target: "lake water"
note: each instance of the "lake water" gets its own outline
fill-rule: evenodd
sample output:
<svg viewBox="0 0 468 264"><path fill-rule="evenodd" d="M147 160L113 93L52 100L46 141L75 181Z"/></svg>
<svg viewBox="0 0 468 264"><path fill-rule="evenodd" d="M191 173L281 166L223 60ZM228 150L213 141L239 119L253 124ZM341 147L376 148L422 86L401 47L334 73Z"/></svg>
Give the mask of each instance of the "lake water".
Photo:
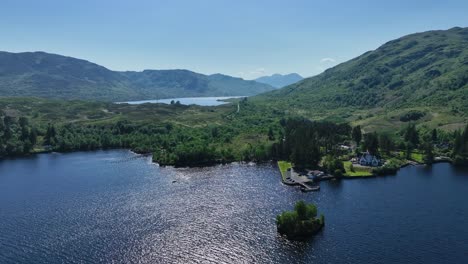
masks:
<svg viewBox="0 0 468 264"><path fill-rule="evenodd" d="M235 98L241 98L246 96L230 96L228 97L199 97L177 98L164 99L154 100L147 100L137 101L119 102L122 103L134 104L153 103L159 103L170 104L171 101L177 102L178 100L181 104L186 105L191 105L193 104L203 106L215 106L230 103L222 100L225 100Z"/></svg>
<svg viewBox="0 0 468 264"><path fill-rule="evenodd" d="M468 263L468 171L454 168L448 164L437 164L429 168L421 166L404 168L397 175L371 179L321 183L321 192L305 193L281 183L279 172L273 164L257 165L235 164L205 168L163 168L151 163L151 158L137 155L124 150L60 154L42 154L35 157L0 161L0 263L270 263ZM299 198L317 204L320 212L325 213L326 225L322 232L308 242L289 242L276 233L275 216L282 211L291 209Z"/></svg>

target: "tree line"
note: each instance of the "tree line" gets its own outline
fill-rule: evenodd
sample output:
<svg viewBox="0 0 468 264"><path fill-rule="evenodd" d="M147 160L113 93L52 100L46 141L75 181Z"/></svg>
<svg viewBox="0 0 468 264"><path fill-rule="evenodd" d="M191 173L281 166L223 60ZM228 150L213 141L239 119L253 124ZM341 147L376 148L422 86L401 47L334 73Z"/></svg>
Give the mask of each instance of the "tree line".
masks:
<svg viewBox="0 0 468 264"><path fill-rule="evenodd" d="M30 124L28 118L24 117L15 118L15 117L4 115L0 115L0 157L15 156L25 155L31 153L35 144L37 143L38 133L38 129Z"/></svg>
<svg viewBox="0 0 468 264"><path fill-rule="evenodd" d="M184 127L169 123L138 123L123 119L106 123L92 124L81 123L49 124L34 122L25 117L13 117L0 112L0 158L4 157L25 155L38 151L58 151L63 152L81 150L90 150L116 148L127 148L139 153L153 153L153 159L161 164L181 165L203 165L222 162L243 161L289 160L299 167L318 167L319 163L330 172L337 174L345 172L339 157L343 154L338 147L340 143L351 140L355 141L358 151L367 151L375 155L388 155L396 151L403 152L406 159L411 159L413 152L417 151L423 154L425 163L432 163L435 155L450 156L456 164L468 164L468 126L463 130L448 132L436 129L431 130L418 128L412 122L395 134L371 132L364 133L360 126L353 127L345 123L340 124L324 121L312 121L302 118L281 119L278 123L257 124L254 132L264 137L266 141L256 142L241 141L242 147L234 140L249 127L234 124L226 125L209 125L201 127Z"/></svg>

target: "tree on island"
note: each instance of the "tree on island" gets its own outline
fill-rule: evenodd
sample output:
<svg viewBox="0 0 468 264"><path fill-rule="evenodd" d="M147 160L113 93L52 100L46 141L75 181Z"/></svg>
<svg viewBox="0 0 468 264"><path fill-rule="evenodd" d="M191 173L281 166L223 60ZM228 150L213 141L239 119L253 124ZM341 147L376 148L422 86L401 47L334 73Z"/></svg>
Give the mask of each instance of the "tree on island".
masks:
<svg viewBox="0 0 468 264"><path fill-rule="evenodd" d="M286 211L277 216L276 222L277 224L277 229L280 234L286 235L288 239L295 240L304 240L310 237L318 232L324 225L324 217L322 214L320 218L317 218L317 209L315 205L311 204L307 204L303 201L298 201L295 206L294 211Z"/></svg>

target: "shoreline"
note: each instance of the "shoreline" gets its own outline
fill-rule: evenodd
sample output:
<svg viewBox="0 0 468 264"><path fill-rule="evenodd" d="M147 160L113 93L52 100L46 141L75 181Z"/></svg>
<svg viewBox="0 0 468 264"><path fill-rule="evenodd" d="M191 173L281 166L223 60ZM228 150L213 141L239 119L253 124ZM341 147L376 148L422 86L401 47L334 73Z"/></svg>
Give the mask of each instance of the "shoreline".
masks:
<svg viewBox="0 0 468 264"><path fill-rule="evenodd" d="M410 166L429 166L433 164L440 163L449 163L454 165L451 159L447 157L436 157L431 164L421 163L414 161L409 160L395 170L390 173L379 174L372 171L372 175L362 176L348 176L344 175L340 177L333 176L327 173L325 178L320 178L318 182L325 181L336 179L344 179L349 180L358 179L373 178L391 176L395 175L400 169ZM289 163L290 167L287 168L292 168L291 162L281 161L277 161L277 165L280 171L282 177L281 178L283 184L290 186L296 186L300 184L296 183L290 183L285 181L285 177L284 173L286 172L281 169L280 162L285 163Z"/></svg>
<svg viewBox="0 0 468 264"><path fill-rule="evenodd" d="M167 164L158 162L152 158L151 162L163 167L170 166L177 168L187 168L208 167L228 164L236 162L243 163L247 163L251 162L258 163L268 163L275 162L279 168L279 162L284 162L288 163L290 162L276 160L260 161L231 160L218 160L187 163L183 163ZM52 149L38 149L28 154L12 156L7 156L0 158L0 161L18 158L23 158L32 157L38 154L59 153L89 152L95 151L116 150L127 150L137 155L152 156L152 152L138 151L128 148L100 148L98 149L82 150L60 151L56 151ZM338 177L328 174L324 176L328 176L318 181L325 181L335 179L350 179L373 178L381 176L389 176L393 175L402 168L409 166L425 165L426 166L431 164L419 163L415 161L408 160L392 173L387 173L380 175L374 172L370 175L364 176L347 176L345 175ZM432 163L433 164L438 163L449 163L454 165L453 160L449 157L435 157ZM297 183L290 183L286 181L283 172L280 167L280 172L282 176L282 183L290 186L301 185ZM291 164L288 168L292 168Z"/></svg>

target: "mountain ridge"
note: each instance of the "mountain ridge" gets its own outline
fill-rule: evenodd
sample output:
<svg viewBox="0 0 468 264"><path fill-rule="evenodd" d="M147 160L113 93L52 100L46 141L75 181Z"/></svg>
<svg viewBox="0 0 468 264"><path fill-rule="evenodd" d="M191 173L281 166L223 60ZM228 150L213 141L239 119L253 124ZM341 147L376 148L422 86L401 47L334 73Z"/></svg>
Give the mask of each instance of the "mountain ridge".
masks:
<svg viewBox="0 0 468 264"><path fill-rule="evenodd" d="M284 74L284 75L276 73L269 76L263 76L255 79L255 81L262 83L271 85L272 86L277 88L281 88L286 86L297 82L305 78L302 77L302 76L296 73Z"/></svg>
<svg viewBox="0 0 468 264"><path fill-rule="evenodd" d="M15 53L0 51L0 95L5 96L34 96L51 98L114 101L121 101L147 99L156 99L177 97L218 96L247 96L273 90L271 86L221 74L206 75L183 69L159 70L148 69L141 71L114 71L92 62L82 59L39 51Z"/></svg>
<svg viewBox="0 0 468 264"><path fill-rule="evenodd" d="M357 124L364 124L377 115L382 118L381 122L396 123L399 114L414 109L427 112L426 118L434 123L441 120L441 114L444 119L442 123L461 122L468 112L468 28L455 27L448 30L435 30L411 34L394 40L389 41L376 49L365 53L355 58L331 68L316 76L307 78L289 86L253 97L251 100L262 104L270 104L274 101L274 107L307 116L316 119L330 118L351 121Z"/></svg>

